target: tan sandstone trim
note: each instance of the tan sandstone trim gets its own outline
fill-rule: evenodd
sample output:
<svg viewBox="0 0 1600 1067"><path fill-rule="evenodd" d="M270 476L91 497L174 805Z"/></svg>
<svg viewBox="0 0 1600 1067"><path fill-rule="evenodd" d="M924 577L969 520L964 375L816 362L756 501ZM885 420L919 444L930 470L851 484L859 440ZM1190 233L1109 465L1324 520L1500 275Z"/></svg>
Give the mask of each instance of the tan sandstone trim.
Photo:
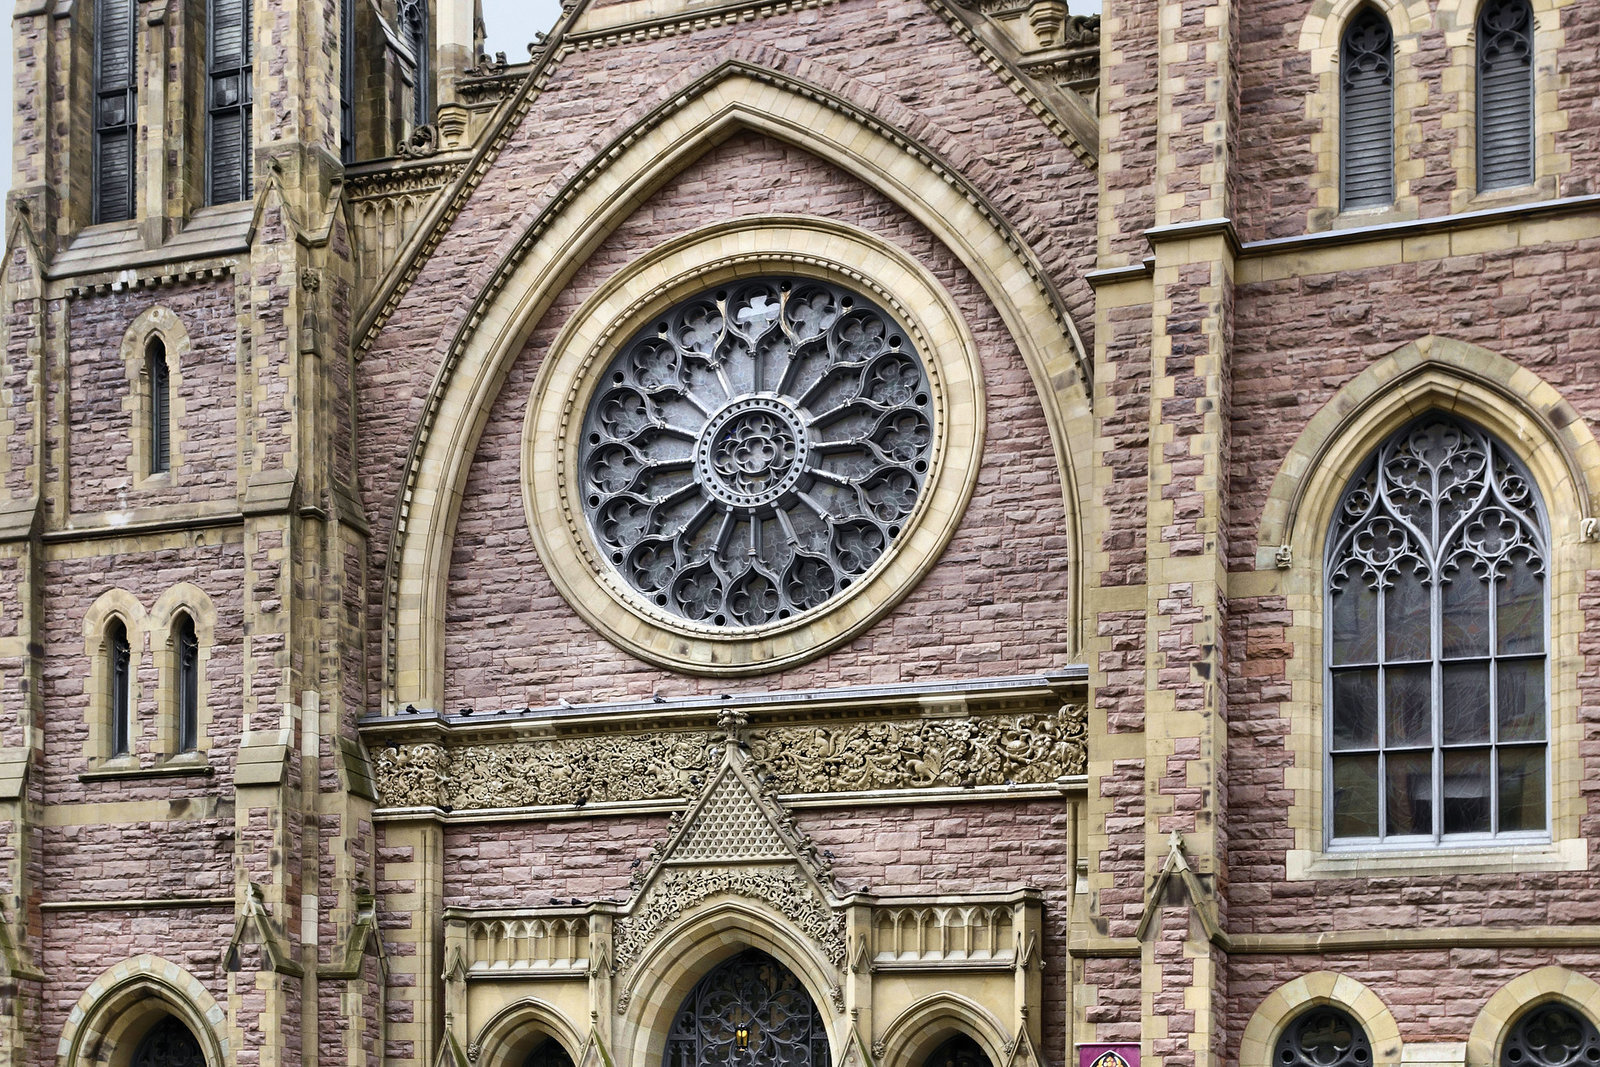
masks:
<svg viewBox="0 0 1600 1067"><path fill-rule="evenodd" d="M924 150L825 93L773 74L730 62L647 118L576 180L519 245L448 353L409 463L407 485L397 504L395 573L388 587L390 621L386 654L388 706L438 707L443 691L443 612L452 537L462 492L482 426L506 367L583 259L635 206L685 165L737 129L752 129L834 162L898 203L949 246L979 281L1015 339L1038 389L1063 479L1069 537L1079 543L1077 485L1089 483L1079 464L1092 453L1092 423L1081 340L1030 254L987 207L982 197Z"/></svg>
<svg viewBox="0 0 1600 1067"><path fill-rule="evenodd" d="M1365 1028L1372 1050L1372 1067L1399 1067L1404 1047L1396 1021L1381 999L1363 984L1350 976L1327 971L1316 971L1296 978L1279 987L1265 999L1252 1016L1241 1038L1238 1067L1272 1067L1274 1046L1285 1028L1301 1011L1317 1005L1330 1004L1344 1009Z"/></svg>
<svg viewBox="0 0 1600 1067"><path fill-rule="evenodd" d="M1585 1014L1594 1022L1600 1023L1600 984L1584 975L1560 966L1546 966L1518 976L1491 996L1475 1020L1466 1045L1466 1067L1493 1067L1499 1063L1501 1046L1511 1027L1524 1011L1538 1004L1554 1000L1564 1001Z"/></svg>
<svg viewBox="0 0 1600 1067"><path fill-rule="evenodd" d="M1349 877L1348 861L1359 856L1361 872L1374 876L1432 868L1481 872L1586 868L1588 851L1578 823L1582 812L1578 674L1582 659L1577 644L1585 623L1580 604L1585 571L1596 566L1596 551L1581 520L1600 498L1600 448L1583 419L1538 375L1484 348L1432 335L1397 349L1354 378L1311 419L1285 459L1266 502L1258 535L1257 574L1245 582L1248 595L1285 596L1294 619L1285 637L1292 651L1286 670L1291 689L1289 747L1295 762L1284 774L1295 798L1288 813L1296 844L1287 857L1288 878ZM1449 411L1484 428L1515 452L1533 475L1551 522L1550 599L1550 744L1551 846L1544 848L1433 849L1426 852L1326 852L1323 825L1323 546L1341 491L1373 449L1405 423L1429 410Z"/></svg>
<svg viewBox="0 0 1600 1067"><path fill-rule="evenodd" d="M69 1013L57 1047L57 1067L129 1067L138 1041L163 1015L172 1014L188 1027L200 1044L209 1067L222 1067L229 1062L229 1042L224 1032L226 1012L193 975L175 963L147 954L119 962L91 982Z"/></svg>
<svg viewBox="0 0 1600 1067"><path fill-rule="evenodd" d="M910 1005L883 1028L877 1067L920 1067L943 1042L956 1035L965 1035L977 1042L993 1065L1007 1064L1013 1039L1004 1026L990 1011L971 998L947 991L926 997Z"/></svg>
<svg viewBox="0 0 1600 1067"><path fill-rule="evenodd" d="M140 488L151 486L175 487L182 484L184 447L187 437L187 407L182 382L183 369L190 356L190 338L177 314L160 305L148 308L137 317L124 334L119 353L128 387L122 407L130 416L131 448L128 473L131 485ZM170 461L168 471L152 473L150 451L153 418L151 385L147 365L147 351L151 341L161 341L169 376L169 409Z"/></svg>
<svg viewBox="0 0 1600 1067"><path fill-rule="evenodd" d="M541 366L523 431L523 497L527 517L547 573L575 611L610 640L644 660L682 672L731 675L769 671L797 663L853 638L895 605L931 569L961 520L977 477L984 433L984 396L976 345L951 298L930 273L887 243L860 229L813 218L771 215L757 221L720 224L670 242L611 277L574 313ZM924 488L899 537L849 591L792 620L751 630L728 631L687 622L660 609L634 591L610 566L586 525L577 460L586 412L598 374L622 341L649 322L665 306L713 286L761 273L796 273L866 290L906 328L927 369L935 410L933 450Z"/></svg>

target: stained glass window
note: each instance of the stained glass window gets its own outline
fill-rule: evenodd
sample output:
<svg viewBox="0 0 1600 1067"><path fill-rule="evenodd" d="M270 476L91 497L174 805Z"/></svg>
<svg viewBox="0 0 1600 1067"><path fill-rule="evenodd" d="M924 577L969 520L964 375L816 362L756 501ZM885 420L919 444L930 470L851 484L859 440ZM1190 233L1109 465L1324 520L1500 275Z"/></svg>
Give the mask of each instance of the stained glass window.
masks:
<svg viewBox="0 0 1600 1067"><path fill-rule="evenodd" d="M1331 838L1337 841L1440 841L1540 835L1547 828L1546 585L1547 539L1540 501L1530 476L1506 448L1480 429L1443 415L1431 415L1409 425L1384 443L1347 487L1333 523L1327 555L1327 804Z"/></svg>

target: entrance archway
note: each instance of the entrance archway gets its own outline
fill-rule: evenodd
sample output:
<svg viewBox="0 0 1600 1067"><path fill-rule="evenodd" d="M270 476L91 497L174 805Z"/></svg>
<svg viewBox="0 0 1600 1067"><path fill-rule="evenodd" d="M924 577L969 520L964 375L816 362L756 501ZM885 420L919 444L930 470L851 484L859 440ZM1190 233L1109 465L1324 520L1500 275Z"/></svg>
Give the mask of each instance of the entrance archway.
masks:
<svg viewBox="0 0 1600 1067"><path fill-rule="evenodd" d="M676 1014L666 1044L663 1067L827 1067L831 1062L827 1032L817 1007L794 974L768 954L751 948L721 963L705 975L688 994Z"/></svg>

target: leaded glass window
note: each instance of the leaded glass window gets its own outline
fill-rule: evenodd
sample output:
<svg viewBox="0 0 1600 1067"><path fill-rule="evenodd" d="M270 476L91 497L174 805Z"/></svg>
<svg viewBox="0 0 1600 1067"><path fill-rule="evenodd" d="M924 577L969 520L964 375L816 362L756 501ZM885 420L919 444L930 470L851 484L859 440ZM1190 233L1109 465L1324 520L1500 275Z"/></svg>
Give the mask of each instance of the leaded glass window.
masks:
<svg viewBox="0 0 1600 1067"><path fill-rule="evenodd" d="M724 962L703 977L682 1003L668 1036L663 1067L827 1067L831 1063L825 1027L816 1006L794 975L770 956L752 948Z"/></svg>
<svg viewBox="0 0 1600 1067"><path fill-rule="evenodd" d="M1503 445L1478 428L1439 413L1416 421L1385 441L1348 486L1336 512L1327 552L1327 813L1333 841L1420 842L1541 836L1547 828L1546 579L1548 544L1542 506L1530 475Z"/></svg>
<svg viewBox="0 0 1600 1067"><path fill-rule="evenodd" d="M933 456L933 395L922 359L889 314L859 294L815 279L770 277L750 279L696 295L671 307L626 343L606 367L588 407L579 459L586 515L596 545L620 577L648 604L680 619L719 628L750 628L779 623L824 604L861 579L894 544L917 504Z"/></svg>
<svg viewBox="0 0 1600 1067"><path fill-rule="evenodd" d="M1587 1015L1564 1001L1546 1001L1528 1010L1519 1017L1507 1037L1501 1056L1501 1067L1588 1067L1600 1063L1600 1031Z"/></svg>
<svg viewBox="0 0 1600 1067"><path fill-rule="evenodd" d="M1365 1067L1371 1063L1370 1041L1362 1026L1345 1011L1332 1005L1319 1005L1304 1011L1290 1022L1279 1039L1274 1054L1274 1067Z"/></svg>
<svg viewBox="0 0 1600 1067"><path fill-rule="evenodd" d="M131 1061L131 1067L206 1067L205 1058L197 1040L187 1027L175 1017L167 1016L155 1025L140 1042Z"/></svg>
<svg viewBox="0 0 1600 1067"><path fill-rule="evenodd" d="M1389 205L1393 200L1393 106L1394 102L1393 35L1386 18L1370 6L1357 14L1347 28L1341 41L1340 80L1341 209L1349 209Z"/></svg>

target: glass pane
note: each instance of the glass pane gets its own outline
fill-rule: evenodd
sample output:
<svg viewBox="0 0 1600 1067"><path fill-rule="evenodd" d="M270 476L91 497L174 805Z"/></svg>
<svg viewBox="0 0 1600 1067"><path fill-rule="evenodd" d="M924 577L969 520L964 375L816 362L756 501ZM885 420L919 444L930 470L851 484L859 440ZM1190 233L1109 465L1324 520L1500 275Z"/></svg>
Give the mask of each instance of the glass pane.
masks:
<svg viewBox="0 0 1600 1067"><path fill-rule="evenodd" d="M1448 750L1444 753L1443 776L1443 804L1444 834L1488 832L1490 828L1490 755L1487 749Z"/></svg>
<svg viewBox="0 0 1600 1067"><path fill-rule="evenodd" d="M1506 562L1504 575L1496 585L1497 629L1498 651L1502 654L1539 653L1544 651L1543 615L1544 611L1543 579L1534 563L1518 553Z"/></svg>
<svg viewBox="0 0 1600 1067"><path fill-rule="evenodd" d="M1431 666L1418 666L1386 669L1386 746L1431 744L1433 740L1431 703Z"/></svg>
<svg viewBox="0 0 1600 1067"><path fill-rule="evenodd" d="M1402 565L1390 587L1385 590L1385 610L1386 662L1428 659L1431 655L1431 618L1428 587L1420 573Z"/></svg>
<svg viewBox="0 0 1600 1067"><path fill-rule="evenodd" d="M1544 659L1499 661L1497 665L1499 738L1500 742L1543 740L1545 736L1544 673Z"/></svg>
<svg viewBox="0 0 1600 1067"><path fill-rule="evenodd" d="M1375 837L1379 834L1378 813L1378 756L1336 756L1333 761L1333 832L1335 837Z"/></svg>
<svg viewBox="0 0 1600 1067"><path fill-rule="evenodd" d="M1432 752L1394 752L1387 756L1387 835L1429 835L1433 834L1432 817Z"/></svg>
<svg viewBox="0 0 1600 1067"><path fill-rule="evenodd" d="M1377 669L1335 672L1333 676L1333 706L1332 723L1333 745L1334 749L1372 748L1378 745L1377 728Z"/></svg>
<svg viewBox="0 0 1600 1067"><path fill-rule="evenodd" d="M1490 673L1488 662L1472 663L1446 663L1442 670L1442 719L1444 744L1488 742L1490 738Z"/></svg>
<svg viewBox="0 0 1600 1067"><path fill-rule="evenodd" d="M1331 596L1333 621L1332 660L1333 665L1376 662L1377 594L1360 575L1353 575L1334 588Z"/></svg>
<svg viewBox="0 0 1600 1067"><path fill-rule="evenodd" d="M1544 830L1546 822L1545 750L1543 746L1505 748L1499 749L1499 832Z"/></svg>
<svg viewBox="0 0 1600 1067"><path fill-rule="evenodd" d="M1441 637L1442 655L1447 658L1489 655L1489 585L1467 566L1452 573L1450 579L1441 585Z"/></svg>

